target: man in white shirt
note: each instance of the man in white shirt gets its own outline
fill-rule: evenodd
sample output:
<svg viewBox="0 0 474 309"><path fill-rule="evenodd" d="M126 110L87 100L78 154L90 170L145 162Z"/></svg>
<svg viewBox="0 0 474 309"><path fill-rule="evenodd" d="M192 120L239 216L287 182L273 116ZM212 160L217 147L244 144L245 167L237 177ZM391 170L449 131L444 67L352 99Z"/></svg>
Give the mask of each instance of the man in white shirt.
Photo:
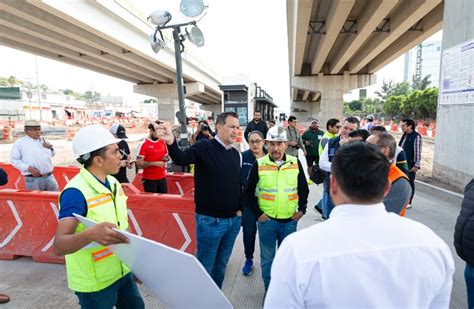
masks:
<svg viewBox="0 0 474 309"><path fill-rule="evenodd" d="M330 193L335 205L331 219L290 235L284 240L273 262L271 274L272 279L265 302L265 308L322 308L326 307L351 308L449 308L454 264L449 248L435 233L422 224L386 211L382 201L390 187L388 181L389 161L376 146L361 142L351 142L340 147L332 162L330 182Z"/></svg>
<svg viewBox="0 0 474 309"><path fill-rule="evenodd" d="M39 122L35 120L26 120L24 128L26 136L19 138L14 144L11 151L10 161L21 173L25 177L26 189L30 190L51 191L59 191L58 184L52 173L53 168L52 158L55 154L52 144L46 141L41 135L41 126Z"/></svg>

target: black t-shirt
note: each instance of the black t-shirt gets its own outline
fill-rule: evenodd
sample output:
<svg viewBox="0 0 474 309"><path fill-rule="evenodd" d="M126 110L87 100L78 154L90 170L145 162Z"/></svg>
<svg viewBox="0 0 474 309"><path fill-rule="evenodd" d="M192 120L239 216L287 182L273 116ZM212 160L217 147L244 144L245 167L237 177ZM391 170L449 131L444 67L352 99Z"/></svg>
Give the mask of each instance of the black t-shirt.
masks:
<svg viewBox="0 0 474 309"><path fill-rule="evenodd" d="M121 160L127 160L127 158L130 154L130 150L128 144L125 140L121 140L118 144L120 155L121 153ZM129 180L128 180L126 171L127 167L121 167L118 173L114 175L111 176L113 176L121 183L129 183Z"/></svg>

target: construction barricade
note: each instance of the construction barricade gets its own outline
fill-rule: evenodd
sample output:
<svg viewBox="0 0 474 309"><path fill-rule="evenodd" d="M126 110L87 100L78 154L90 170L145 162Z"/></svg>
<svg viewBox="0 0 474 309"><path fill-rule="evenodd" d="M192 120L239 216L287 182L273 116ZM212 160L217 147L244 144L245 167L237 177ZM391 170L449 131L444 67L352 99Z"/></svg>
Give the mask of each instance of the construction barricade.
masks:
<svg viewBox="0 0 474 309"><path fill-rule="evenodd" d="M12 165L8 163L0 163L0 168L4 169L8 176L9 180L6 185L2 186L2 188L17 189L25 189L25 185L24 176ZM53 174L58 183L59 189L62 190L70 179L72 179L79 171L79 167L71 166L55 166L53 170Z"/></svg>
<svg viewBox="0 0 474 309"><path fill-rule="evenodd" d="M175 172L171 172L166 174L167 185L168 189L168 194L184 195L188 193L194 189L194 178L193 174L189 173ZM141 169L136 175L132 183L139 191L144 192L142 181L143 177L143 172Z"/></svg>
<svg viewBox="0 0 474 309"><path fill-rule="evenodd" d="M52 248L57 227L58 205L59 192L48 192L6 189L1 189L0 194L0 259L14 259L21 256L31 256L35 262L64 263L64 258L55 255ZM129 230L133 233L183 251L194 254L196 247L195 237L194 202L192 194L188 194L184 196L169 194L159 194L141 193L130 184L125 184L124 190L128 196L128 202Z"/></svg>

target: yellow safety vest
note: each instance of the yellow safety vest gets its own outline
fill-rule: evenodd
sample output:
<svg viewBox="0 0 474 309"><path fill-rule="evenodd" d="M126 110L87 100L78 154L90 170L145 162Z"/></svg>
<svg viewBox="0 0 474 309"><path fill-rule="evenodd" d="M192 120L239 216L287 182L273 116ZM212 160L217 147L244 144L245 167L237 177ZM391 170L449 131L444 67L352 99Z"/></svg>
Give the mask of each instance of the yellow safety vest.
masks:
<svg viewBox="0 0 474 309"><path fill-rule="evenodd" d="M299 168L297 158L286 154L286 160L283 164L279 166L267 155L257 160L259 180L257 186L257 192L259 207L264 213L273 218L285 219L290 218L295 214L298 204L298 196L297 192Z"/></svg>
<svg viewBox="0 0 474 309"><path fill-rule="evenodd" d="M91 244L71 254L65 255L68 284L69 288L78 292L94 292L99 291L109 286L131 271L107 248L96 243ZM96 222L108 222L116 224L120 230L126 230L128 227L128 222L126 202L127 197L124 193L120 184L113 176L106 176L112 190L112 192L101 183L85 168L81 168L80 172L66 185L65 189L70 188L76 188L83 194L87 202L87 218ZM79 233L86 229L85 224L79 223L76 229L75 233Z"/></svg>

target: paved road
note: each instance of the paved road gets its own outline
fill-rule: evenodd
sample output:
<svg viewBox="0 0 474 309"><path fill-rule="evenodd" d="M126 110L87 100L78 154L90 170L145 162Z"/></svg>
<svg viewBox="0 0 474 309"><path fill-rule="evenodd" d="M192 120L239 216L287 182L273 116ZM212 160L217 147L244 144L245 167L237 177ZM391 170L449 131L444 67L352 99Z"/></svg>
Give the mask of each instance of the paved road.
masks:
<svg viewBox="0 0 474 309"><path fill-rule="evenodd" d="M29 258L21 258L13 261L0 261L0 292L8 293L13 299L10 303L1 308L65 308L77 307L77 300L73 293L67 289L65 270L63 265L35 263ZM447 199L444 195L418 190L414 202L414 208L408 211L408 217L421 222L429 226L449 244L453 253L455 252L452 243L453 228L459 209L459 200ZM257 308L262 306L263 288L260 270L257 266L253 275L249 277L245 277L240 274L241 267L244 261L242 235L239 235L226 274L223 291L236 308ZM463 275L464 263L454 254L456 269L452 297L451 308L466 308L466 296ZM320 223L320 217L309 209L307 214L298 225L300 229L311 225ZM145 288L141 287L142 294L148 307L155 308L163 308L158 299L150 294ZM310 201L313 206L320 197L320 188L315 185L311 185ZM256 263L258 264L258 247L257 249Z"/></svg>

